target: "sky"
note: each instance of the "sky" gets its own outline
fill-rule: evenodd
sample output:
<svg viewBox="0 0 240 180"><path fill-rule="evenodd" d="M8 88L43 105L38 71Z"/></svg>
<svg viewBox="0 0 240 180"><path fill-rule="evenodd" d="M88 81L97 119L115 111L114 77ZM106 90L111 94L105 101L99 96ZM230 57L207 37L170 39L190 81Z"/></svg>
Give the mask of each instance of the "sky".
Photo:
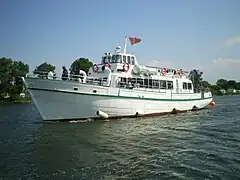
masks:
<svg viewBox="0 0 240 180"><path fill-rule="evenodd" d="M194 68L200 69L204 73L203 78L211 83L215 83L217 79L223 78L240 81L240 0L150 0L146 1L142 0L123 0L119 1L105 0L71 0L67 1L59 0L0 0L0 57L6 57L18 61L23 61L29 65L31 71L37 66L43 62L47 62L56 66L57 72L61 72L62 65L69 67L74 60L81 57L87 58L96 63L100 63L101 58L105 52L112 52L118 44L123 47L125 36L133 36L141 38L141 42L132 46L128 43L128 52L135 52L139 63L144 64L165 67L181 68L185 70L190 70Z"/></svg>

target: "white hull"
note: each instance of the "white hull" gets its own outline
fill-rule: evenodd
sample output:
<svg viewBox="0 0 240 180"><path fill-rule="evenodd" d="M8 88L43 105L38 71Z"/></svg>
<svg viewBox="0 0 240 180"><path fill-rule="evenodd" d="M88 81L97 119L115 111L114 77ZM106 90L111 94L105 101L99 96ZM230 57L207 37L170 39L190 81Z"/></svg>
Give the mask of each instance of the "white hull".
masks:
<svg viewBox="0 0 240 180"><path fill-rule="evenodd" d="M164 113L170 113L174 108L179 111L183 111L192 110L193 106L195 106L199 109L206 107L212 100L211 93L205 93L203 98L200 93L186 94L180 94L169 92L158 92L154 93L150 92L135 90L130 90L90 85L73 82L68 82L49 80L26 78L28 79L23 79L26 86L35 104L43 119L44 120L73 120L89 118L98 118L97 111L102 111L108 114L109 118L134 116L137 112L144 115L156 115ZM96 89L96 93L92 92Z"/></svg>

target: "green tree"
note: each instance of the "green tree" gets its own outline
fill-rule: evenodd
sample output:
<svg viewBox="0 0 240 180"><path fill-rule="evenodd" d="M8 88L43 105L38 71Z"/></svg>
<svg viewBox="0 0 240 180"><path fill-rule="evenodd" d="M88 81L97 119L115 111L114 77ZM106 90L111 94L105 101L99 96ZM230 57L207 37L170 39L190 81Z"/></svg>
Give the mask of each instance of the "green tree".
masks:
<svg viewBox="0 0 240 180"><path fill-rule="evenodd" d="M217 85L211 85L211 89L213 94L216 95L223 95L222 90L221 92L221 87Z"/></svg>
<svg viewBox="0 0 240 180"><path fill-rule="evenodd" d="M86 72L87 74L89 70L93 65L93 64L89 59L85 58L80 58L78 59L77 59L72 63L70 68L69 71L70 69L70 74L74 74L78 75L79 74L79 70L82 70Z"/></svg>
<svg viewBox="0 0 240 180"><path fill-rule="evenodd" d="M1 93L5 92L9 89L11 77L12 65L12 60L8 58L2 57L0 60L0 79L1 83L0 90Z"/></svg>
<svg viewBox="0 0 240 180"><path fill-rule="evenodd" d="M55 66L52 65L47 63L48 62L45 62L36 67L34 71L33 72L34 74L38 74L38 77L41 78L46 78L48 73L48 72L53 71L55 70Z"/></svg>
<svg viewBox="0 0 240 180"><path fill-rule="evenodd" d="M228 81L224 79L221 79L217 80L216 84L221 88L227 90L229 88Z"/></svg>
<svg viewBox="0 0 240 180"><path fill-rule="evenodd" d="M240 82L237 82L237 88L235 89L240 90Z"/></svg>
<svg viewBox="0 0 240 180"><path fill-rule="evenodd" d="M56 67L52 65L47 63L48 62L45 62L36 67L33 73L36 74L43 73L47 73L51 71L54 71Z"/></svg>
<svg viewBox="0 0 240 180"><path fill-rule="evenodd" d="M238 87L238 85L236 81L234 80L229 80L228 83L228 87L232 89L237 89Z"/></svg>
<svg viewBox="0 0 240 180"><path fill-rule="evenodd" d="M9 58L2 57L1 59L0 57L0 82L1 80L0 87L0 93L9 93L12 99L16 99L22 91L23 89L23 85L21 77L26 75L29 71L29 66L21 61L13 61Z"/></svg>
<svg viewBox="0 0 240 180"><path fill-rule="evenodd" d="M201 83L202 87L206 88L210 88L211 86L211 84L206 81L202 81Z"/></svg>

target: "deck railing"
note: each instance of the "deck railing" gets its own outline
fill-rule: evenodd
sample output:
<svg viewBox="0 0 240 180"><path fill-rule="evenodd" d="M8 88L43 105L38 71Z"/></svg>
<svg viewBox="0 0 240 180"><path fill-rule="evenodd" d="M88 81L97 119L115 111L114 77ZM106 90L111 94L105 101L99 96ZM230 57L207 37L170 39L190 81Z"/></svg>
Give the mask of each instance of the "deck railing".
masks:
<svg viewBox="0 0 240 180"><path fill-rule="evenodd" d="M104 86L109 86L107 77L102 77L86 76L82 74L78 75L74 74L69 74L63 78L62 74L51 73L47 72L39 71L32 74L27 75L27 77L43 79L48 79L62 81L69 81L88 84ZM126 82L122 82L118 80L118 82L116 85L117 88L124 89L128 89L128 90L132 89L149 92L155 92L166 93L167 91L172 93L173 92L177 92L177 88L167 88L167 84L166 83L166 87L161 87L159 83L154 83L151 85L147 85L136 82L132 83ZM194 88L194 93L203 93L210 92L212 91L208 88L204 88L200 87L198 88Z"/></svg>
<svg viewBox="0 0 240 180"><path fill-rule="evenodd" d="M87 76L83 74L78 75L76 74L70 74L66 75L54 73L45 72L41 71L38 71L33 74L28 74L26 77L42 79L56 80L61 81L69 81L81 83L92 84L96 85L107 86L107 77L101 77Z"/></svg>

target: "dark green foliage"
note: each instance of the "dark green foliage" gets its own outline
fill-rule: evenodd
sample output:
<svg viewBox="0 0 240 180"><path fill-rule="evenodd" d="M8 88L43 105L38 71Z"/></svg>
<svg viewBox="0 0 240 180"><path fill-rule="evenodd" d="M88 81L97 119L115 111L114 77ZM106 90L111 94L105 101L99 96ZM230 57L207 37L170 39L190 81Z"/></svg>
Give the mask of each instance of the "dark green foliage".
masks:
<svg viewBox="0 0 240 180"><path fill-rule="evenodd" d="M70 74L74 74L78 75L79 74L79 70L82 70L86 72L87 74L90 68L91 66L92 68L93 64L89 59L85 58L78 58L80 59L76 59L72 64L69 70L70 70Z"/></svg>
<svg viewBox="0 0 240 180"><path fill-rule="evenodd" d="M38 77L41 78L46 78L48 74L48 72L53 71L55 70L55 66L52 65L47 63L48 62L45 62L36 67L34 71L33 72L34 74L38 74Z"/></svg>
<svg viewBox="0 0 240 180"><path fill-rule="evenodd" d="M0 57L0 94L1 98L8 93L11 97L12 99L16 99L23 90L23 85L21 77L26 75L29 71L29 66L21 61L13 61L9 58L2 57L1 59Z"/></svg>
<svg viewBox="0 0 240 180"><path fill-rule="evenodd" d="M36 67L33 73L36 74L40 74L45 72L46 73L51 72L49 71L54 71L55 70L55 66L52 65L47 63L48 62L45 62Z"/></svg>
<svg viewBox="0 0 240 180"><path fill-rule="evenodd" d="M226 90L229 88L228 81L224 79L221 79L217 80L216 84L223 89Z"/></svg>
<svg viewBox="0 0 240 180"><path fill-rule="evenodd" d="M232 89L238 89L238 85L236 81L234 80L229 80L228 83L228 87Z"/></svg>
<svg viewBox="0 0 240 180"><path fill-rule="evenodd" d="M201 83L202 87L207 88L211 88L211 84L206 81L202 81Z"/></svg>
<svg viewBox="0 0 240 180"><path fill-rule="evenodd" d="M217 85L211 85L211 92L215 95L223 95L223 92L219 90L222 90L220 89L222 88Z"/></svg>

